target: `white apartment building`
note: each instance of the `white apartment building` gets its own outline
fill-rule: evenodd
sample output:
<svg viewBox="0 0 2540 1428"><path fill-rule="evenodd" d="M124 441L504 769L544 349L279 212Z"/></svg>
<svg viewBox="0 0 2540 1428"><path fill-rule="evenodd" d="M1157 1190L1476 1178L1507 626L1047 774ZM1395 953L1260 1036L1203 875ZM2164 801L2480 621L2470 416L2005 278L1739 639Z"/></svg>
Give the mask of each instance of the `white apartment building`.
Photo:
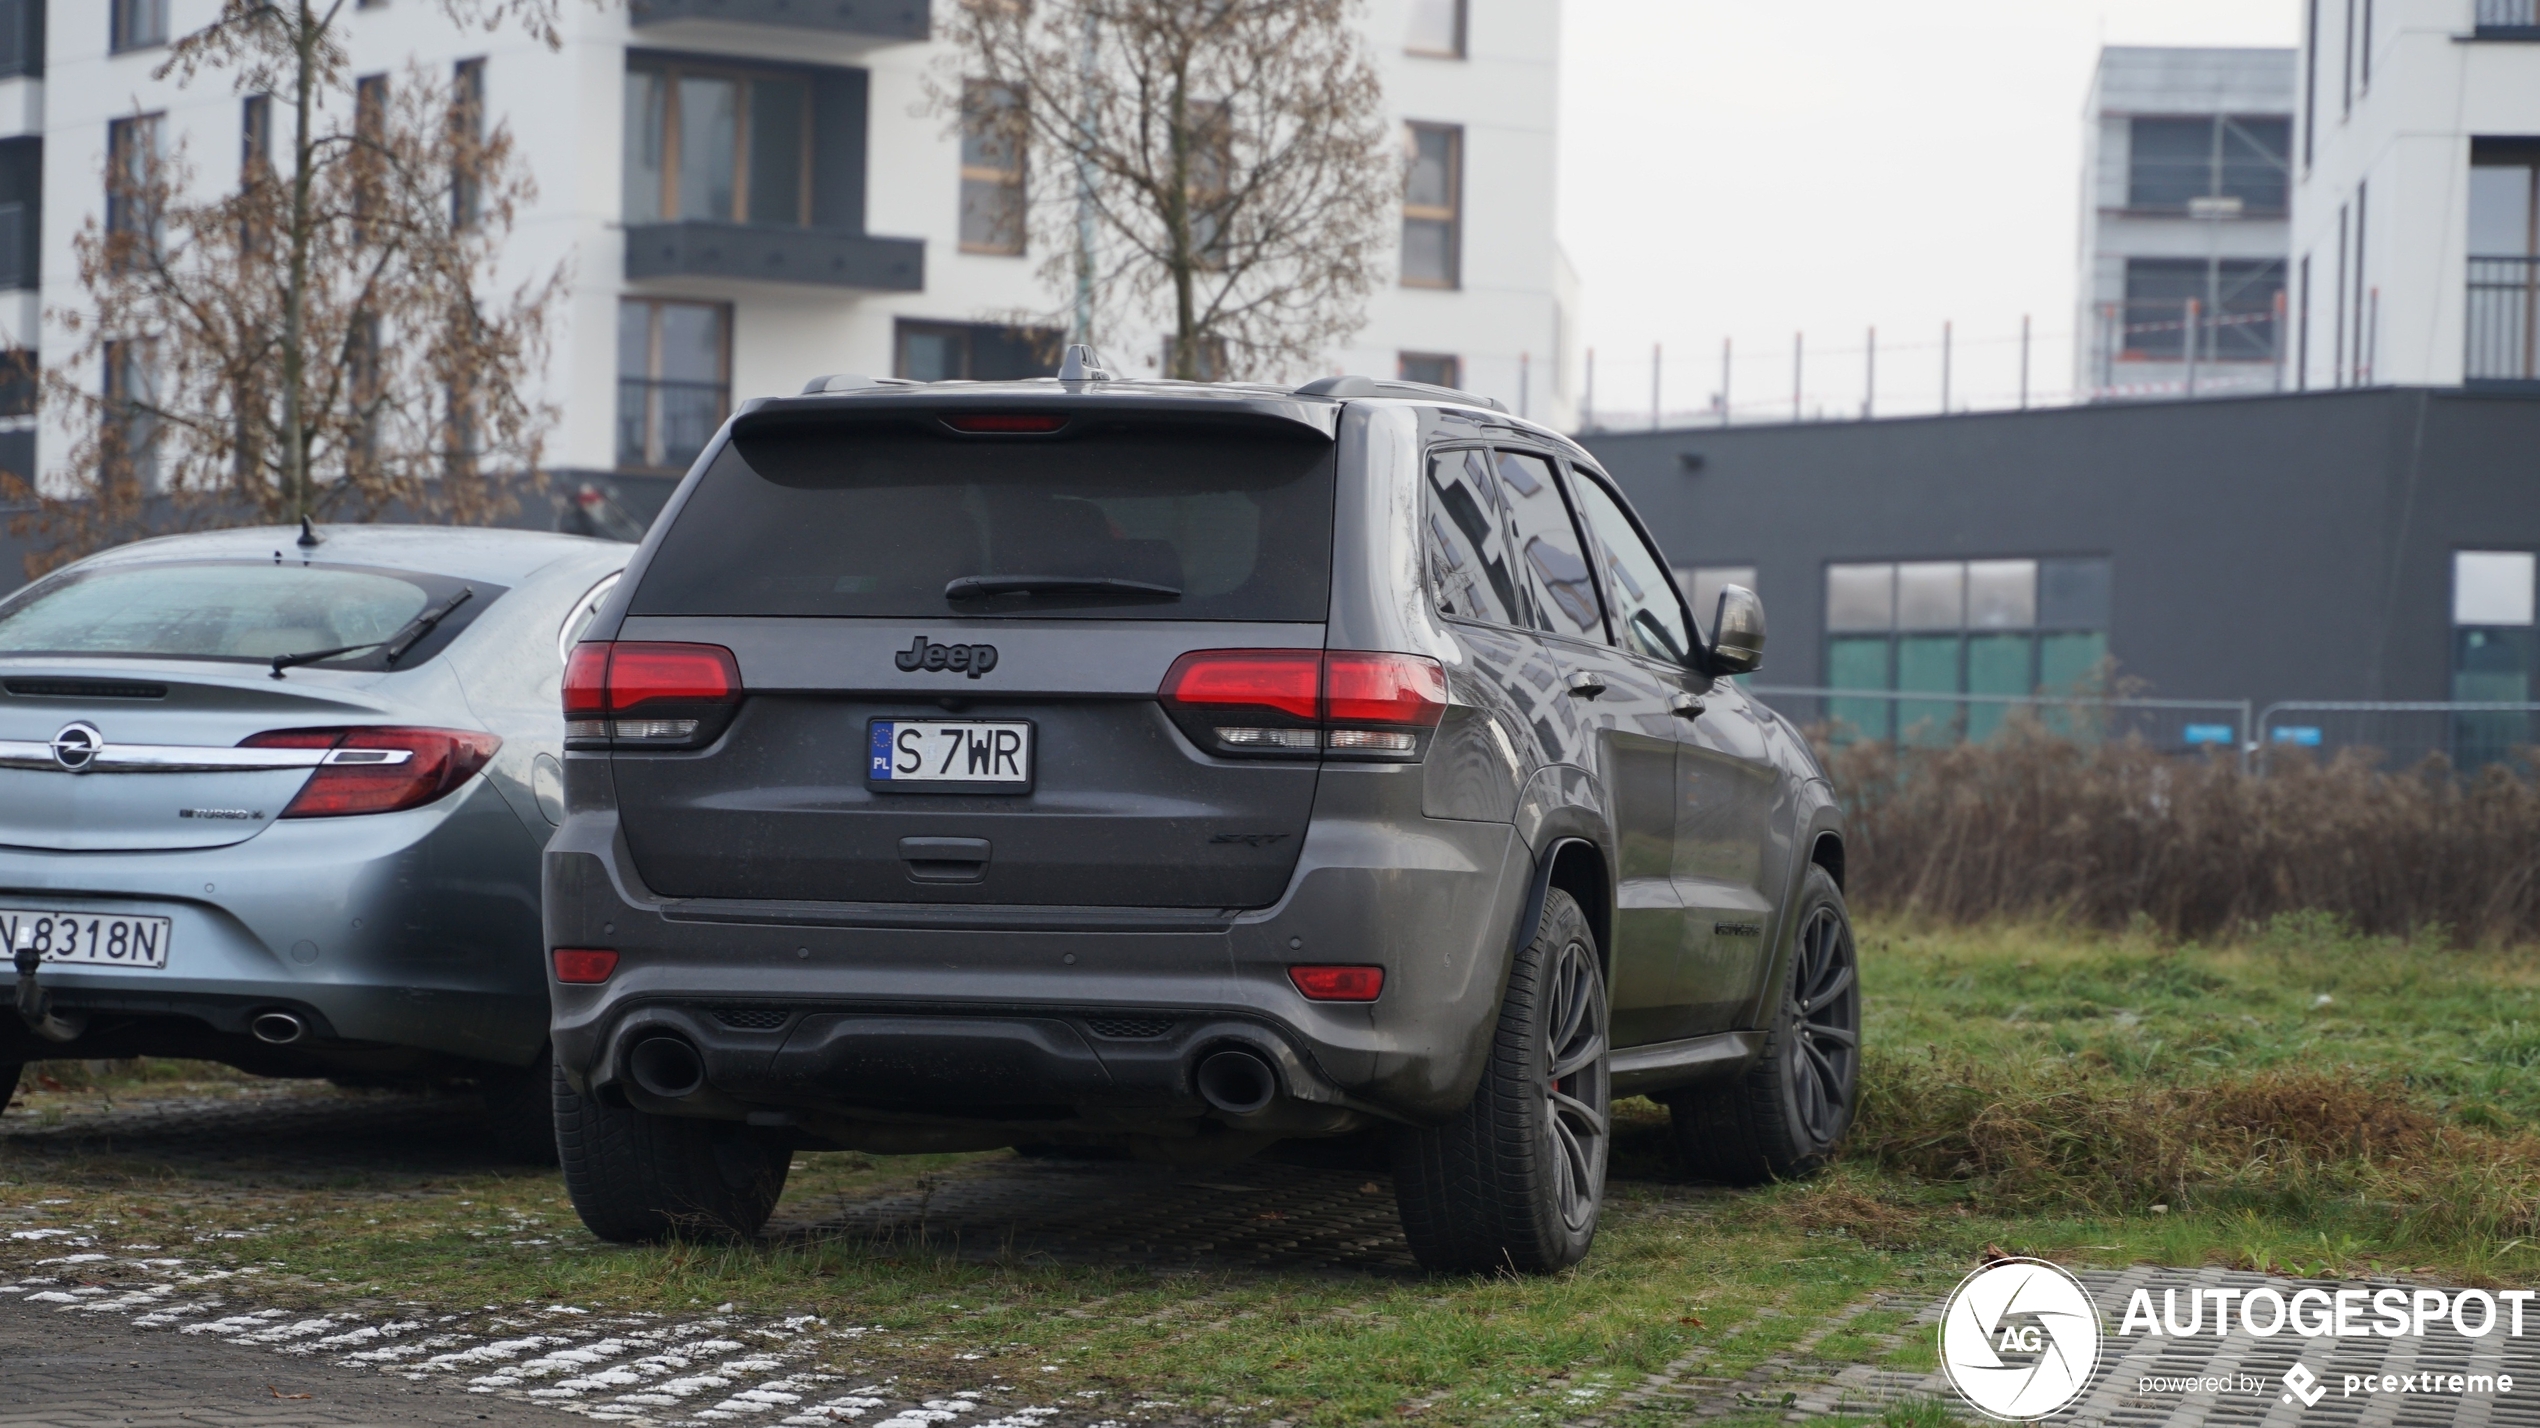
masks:
<svg viewBox="0 0 2540 1428"><path fill-rule="evenodd" d="M2540 105L2540 0L2302 0L2297 172L2292 208L2293 304L2298 319L2292 361L2294 386L2540 384Z"/></svg>
<svg viewBox="0 0 2540 1428"><path fill-rule="evenodd" d="M2296 52L2284 48L2103 47L2085 108L2079 225L2074 389L2101 400L2233 395L2274 389L2279 383L2279 315L2285 287Z"/></svg>
<svg viewBox="0 0 2540 1428"><path fill-rule="evenodd" d="M505 286L570 264L570 294L553 318L545 397L562 411L547 460L563 481L627 489L645 514L736 401L837 372L975 378L1044 374L1055 355L1046 330L1009 327L1016 313L1059 313L1064 299L1039 284L1041 261L998 218L1030 176L926 105L925 80L952 60L932 35L939 0L643 0L562 6L566 43L552 52L514 28L455 27L432 0L358 0L345 21L354 74L396 81L413 65L440 79L471 65L491 119L508 126L540 193L514 229L497 282ZM1558 426L1575 424L1577 285L1553 238L1559 0L1368 0L1362 20L1406 149L1405 246L1369 305L1368 324L1328 369L1459 385ZM71 240L104 206L104 165L119 126L144 118L162 155L182 152L203 185L234 183L255 107L216 75L185 85L151 78L171 39L214 18L215 0L0 0L0 321L10 348L70 350L72 340L47 314L81 306ZM60 461L69 433L35 427L31 395L0 380L0 467L25 471ZM1106 357L1132 374L1159 368L1160 333L1101 333Z"/></svg>

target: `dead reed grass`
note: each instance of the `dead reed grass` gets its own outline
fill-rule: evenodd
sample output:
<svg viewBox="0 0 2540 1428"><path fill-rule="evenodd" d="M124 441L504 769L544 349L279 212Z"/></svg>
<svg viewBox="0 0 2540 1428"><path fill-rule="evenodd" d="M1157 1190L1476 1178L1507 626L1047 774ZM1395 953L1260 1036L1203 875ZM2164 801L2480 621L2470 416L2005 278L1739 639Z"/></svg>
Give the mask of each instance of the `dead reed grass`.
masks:
<svg viewBox="0 0 2540 1428"><path fill-rule="evenodd" d="M2115 928L2144 917L2175 939L2228 934L2294 910L2333 911L2359 932L2420 937L2437 928L2450 938L2491 945L2540 939L2540 780L2495 766L2459 775L2438 757L2408 770L2383 770L2365 750L2325 760L2279 759L2269 774L2243 773L2229 760L2168 755L2132 741L2089 742L2055 735L2033 718L2017 718L1986 742L1899 750L1864 741L1827 754L1827 766L1852 818L1846 883L1856 907L1968 923L1997 918L2049 918Z"/></svg>

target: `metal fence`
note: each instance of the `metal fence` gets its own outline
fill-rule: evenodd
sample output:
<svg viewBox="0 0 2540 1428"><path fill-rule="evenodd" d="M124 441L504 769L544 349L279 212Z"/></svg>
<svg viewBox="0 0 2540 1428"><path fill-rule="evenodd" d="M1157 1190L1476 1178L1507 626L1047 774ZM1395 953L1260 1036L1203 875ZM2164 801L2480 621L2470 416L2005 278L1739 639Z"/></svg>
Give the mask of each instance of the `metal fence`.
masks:
<svg viewBox="0 0 2540 1428"><path fill-rule="evenodd" d="M2514 761L2519 750L2540 744L2540 703L2449 701L2281 701L2264 706L2255 725L2262 767L2278 753L2294 751L2318 758L2356 747L2376 752L2385 767L2407 767L2439 753L2461 770Z"/></svg>
<svg viewBox="0 0 2540 1428"><path fill-rule="evenodd" d="M2468 259L2466 376L2471 379L2529 380L2540 376L2540 257L2473 256ZM2540 4L2540 0L2526 0L2526 13L2530 4Z"/></svg>
<svg viewBox="0 0 2540 1428"><path fill-rule="evenodd" d="M1948 693L1755 684L1746 691L1803 727L1822 726L1837 745L1866 738L1909 746L1936 746L1991 737L2019 710L2030 710L2047 730L2090 741L2136 739L2152 747L2179 753L2210 752L2233 758L2246 769L2252 749L2252 701Z"/></svg>
<svg viewBox="0 0 2540 1428"><path fill-rule="evenodd" d="M2540 702L2420 701L2278 701L2261 707L2250 701L1946 693L1756 684L1746 691L1801 726L1821 728L1836 746L1867 739L1907 747L1943 746L1993 737L2018 710L2028 710L2048 731L2087 741L2132 739L2167 753L2230 756L2242 769L2262 772L2284 755L2323 760L2353 749L2368 750L2384 768L2406 768L2438 754L2462 771L2521 761L2524 751L2540 746Z"/></svg>

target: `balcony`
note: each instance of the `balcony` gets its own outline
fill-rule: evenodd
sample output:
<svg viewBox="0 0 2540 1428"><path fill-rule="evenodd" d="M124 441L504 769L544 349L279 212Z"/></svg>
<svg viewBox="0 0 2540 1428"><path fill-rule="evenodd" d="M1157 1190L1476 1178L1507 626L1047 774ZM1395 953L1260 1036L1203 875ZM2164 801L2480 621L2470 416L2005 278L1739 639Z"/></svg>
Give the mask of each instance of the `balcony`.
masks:
<svg viewBox="0 0 2540 1428"><path fill-rule="evenodd" d="M2480 39L2540 41L2540 0L2476 0L2474 37Z"/></svg>
<svg viewBox="0 0 2540 1428"><path fill-rule="evenodd" d="M2540 257L2473 256L2468 259L2467 296L2467 346L2464 376L2470 382L2540 382Z"/></svg>
<svg viewBox="0 0 2540 1428"><path fill-rule="evenodd" d="M655 26L697 22L781 27L867 41L924 41L930 37L930 0L630 0L630 21L639 30Z"/></svg>
<svg viewBox="0 0 2540 1428"><path fill-rule="evenodd" d="M630 281L665 278L712 278L797 286L872 291L912 292L923 291L924 247L922 240L874 237L860 233L818 228L695 220L628 225L626 231L626 278Z"/></svg>

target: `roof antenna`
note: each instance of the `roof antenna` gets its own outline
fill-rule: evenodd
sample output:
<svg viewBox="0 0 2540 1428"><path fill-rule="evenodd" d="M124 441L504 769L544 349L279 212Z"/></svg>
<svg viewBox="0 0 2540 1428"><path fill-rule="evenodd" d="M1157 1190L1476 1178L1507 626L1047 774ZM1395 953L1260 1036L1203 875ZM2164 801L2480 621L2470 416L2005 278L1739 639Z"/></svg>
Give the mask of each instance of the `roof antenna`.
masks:
<svg viewBox="0 0 2540 1428"><path fill-rule="evenodd" d="M323 538L316 530L310 517L304 513L300 521L301 528L296 544L304 551L315 550L322 542Z"/></svg>
<svg viewBox="0 0 2540 1428"><path fill-rule="evenodd" d="M1088 344L1074 343L1067 346L1056 377L1061 383L1112 380L1114 375Z"/></svg>

